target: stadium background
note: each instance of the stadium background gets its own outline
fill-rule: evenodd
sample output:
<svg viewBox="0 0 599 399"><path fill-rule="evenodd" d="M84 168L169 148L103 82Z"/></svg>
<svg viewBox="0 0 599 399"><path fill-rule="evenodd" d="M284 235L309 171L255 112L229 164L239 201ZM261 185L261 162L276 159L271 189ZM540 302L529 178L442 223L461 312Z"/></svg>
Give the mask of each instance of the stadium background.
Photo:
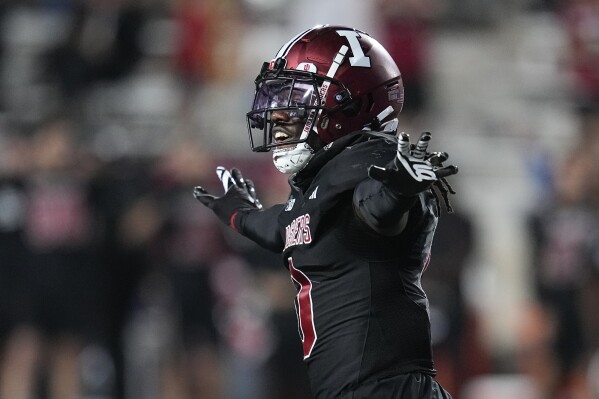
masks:
<svg viewBox="0 0 599 399"><path fill-rule="evenodd" d="M191 189L198 182L218 191L215 165L237 166L257 183L258 194L267 205L286 198L286 178L274 171L268 155L250 153L244 117L252 100L254 78L264 60L269 60L286 40L307 27L322 23L350 25L370 33L388 47L404 74L407 101L399 127L408 132L432 131L438 148L447 150L461 171L453 180L455 215L442 217L432 261L424 282L429 293L439 380L458 398L599 398L599 167L599 2L595 0L425 0L328 1L252 0L89 0L4 0L0 12L0 399L57 397L104 398L307 398L292 305L293 288L277 257L257 250L221 227L192 200Z"/></svg>

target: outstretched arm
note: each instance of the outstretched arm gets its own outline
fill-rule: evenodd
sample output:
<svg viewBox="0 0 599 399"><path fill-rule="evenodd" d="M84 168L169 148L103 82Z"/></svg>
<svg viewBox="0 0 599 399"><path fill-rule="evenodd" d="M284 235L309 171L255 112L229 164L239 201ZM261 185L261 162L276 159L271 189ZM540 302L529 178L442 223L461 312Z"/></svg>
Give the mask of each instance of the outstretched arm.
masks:
<svg viewBox="0 0 599 399"><path fill-rule="evenodd" d="M370 179L365 180L356 187L353 199L355 212L362 221L379 234L388 235L395 235L401 233L406 225L410 209L416 201L419 193L429 190L432 185L448 176L456 174L458 170L456 166L443 166L442 164L448 157L447 153L438 152L432 153L427 152L428 147L431 137L429 132L422 134L416 146L411 145L408 134L402 132L398 139L397 155L385 168L374 165L370 166L368 172Z"/></svg>
<svg viewBox="0 0 599 399"><path fill-rule="evenodd" d="M278 216L284 208L285 204L279 204L258 212L239 212L234 222L237 230L243 235L247 237L262 247L277 253L282 253L284 246L283 237L281 236L278 224Z"/></svg>

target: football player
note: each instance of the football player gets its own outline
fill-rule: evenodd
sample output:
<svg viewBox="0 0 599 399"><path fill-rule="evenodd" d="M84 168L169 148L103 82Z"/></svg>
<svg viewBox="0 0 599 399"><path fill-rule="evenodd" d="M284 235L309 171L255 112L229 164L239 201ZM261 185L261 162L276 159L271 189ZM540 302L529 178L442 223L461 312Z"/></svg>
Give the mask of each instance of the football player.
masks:
<svg viewBox="0 0 599 399"><path fill-rule="evenodd" d="M304 31L285 44L270 62L265 62L257 78L253 108L246 116L252 151L271 151L275 168L288 175L291 191L287 202L264 209L257 197L254 184L236 169L216 168L226 190L222 196L212 195L198 185L193 195L230 227L264 247L279 252L297 290L295 303L303 352L313 394L317 398L450 398L449 394L435 381L427 298L421 287L420 278L427 266L442 199L450 210L447 194L453 192L444 178L457 173L457 167L442 165L448 156L443 152L428 152L430 133L423 133L413 145L407 133L397 134L397 118L403 104L403 88L400 71L384 47L366 33L348 27L323 25Z"/></svg>

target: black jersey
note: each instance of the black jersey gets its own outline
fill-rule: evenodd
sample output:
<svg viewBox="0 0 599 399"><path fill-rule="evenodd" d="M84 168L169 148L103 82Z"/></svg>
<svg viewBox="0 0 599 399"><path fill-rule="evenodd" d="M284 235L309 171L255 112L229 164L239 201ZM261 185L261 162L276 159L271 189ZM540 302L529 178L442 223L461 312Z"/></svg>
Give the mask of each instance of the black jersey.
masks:
<svg viewBox="0 0 599 399"><path fill-rule="evenodd" d="M284 262L298 291L295 302L299 329L313 393L317 398L350 397L361 386L410 372L434 375L427 299L421 287L420 277L428 262L437 217L434 199L430 192L421 193L410 210L406 227L398 235L382 235L368 227L356 214L353 198L357 186L368 180L367 169L370 165L386 166L396 155L397 141L391 136L361 132L337 140L317 153L303 170L290 179L291 193L287 202L262 211L241 212L234 220L234 228L265 247L282 252ZM385 196L383 192L372 192L371 196Z"/></svg>

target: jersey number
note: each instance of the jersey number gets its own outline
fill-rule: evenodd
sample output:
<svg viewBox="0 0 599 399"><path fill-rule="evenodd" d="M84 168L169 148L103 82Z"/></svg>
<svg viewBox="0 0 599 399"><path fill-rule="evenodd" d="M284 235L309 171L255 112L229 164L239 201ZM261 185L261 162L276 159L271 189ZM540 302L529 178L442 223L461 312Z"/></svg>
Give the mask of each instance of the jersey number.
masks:
<svg viewBox="0 0 599 399"><path fill-rule="evenodd" d="M314 324L313 311L313 306L311 293L312 289L312 283L308 277L302 272L294 267L291 256L288 260L291 279L298 288L298 292L295 301L295 306L298 323L298 327L303 346L304 359L309 357L315 344L317 337Z"/></svg>

